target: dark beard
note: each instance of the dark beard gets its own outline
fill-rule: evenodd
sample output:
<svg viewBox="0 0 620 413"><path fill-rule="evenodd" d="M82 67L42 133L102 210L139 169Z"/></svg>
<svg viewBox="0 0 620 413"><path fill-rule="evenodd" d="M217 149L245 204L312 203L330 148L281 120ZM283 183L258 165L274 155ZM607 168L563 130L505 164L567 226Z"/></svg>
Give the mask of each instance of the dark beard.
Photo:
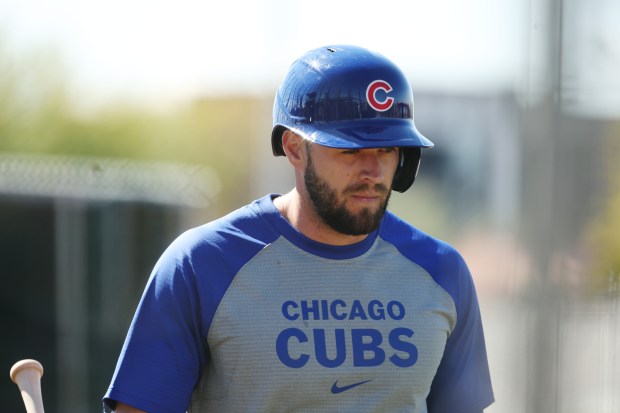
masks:
<svg viewBox="0 0 620 413"><path fill-rule="evenodd" d="M320 179L317 175L313 165L309 150L307 150L307 166L304 175L304 181L315 211L322 221L334 230L342 234L356 236L369 234L378 228L385 213L391 193L383 184L377 184L375 188L378 193L387 193L386 199L379 209L374 212L369 209L364 209L357 215L352 214L347 210L344 202L339 203L336 190L332 188L324 181ZM360 184L346 189L343 193L362 191L368 189L369 184Z"/></svg>

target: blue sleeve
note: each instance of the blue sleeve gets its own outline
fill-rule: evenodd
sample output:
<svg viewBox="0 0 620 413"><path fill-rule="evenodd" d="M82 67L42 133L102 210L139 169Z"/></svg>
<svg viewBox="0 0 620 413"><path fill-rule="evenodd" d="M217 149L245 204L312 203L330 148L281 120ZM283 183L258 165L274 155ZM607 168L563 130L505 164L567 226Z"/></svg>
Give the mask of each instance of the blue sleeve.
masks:
<svg viewBox="0 0 620 413"><path fill-rule="evenodd" d="M153 270L135 314L118 361L111 385L104 397L104 403L111 408L119 401L150 413L185 413L190 402L192 393L209 360L208 333L216 310L238 271L251 257L260 251L275 236L250 213L242 211L234 216L188 231L173 242L163 254Z"/></svg>
<svg viewBox="0 0 620 413"><path fill-rule="evenodd" d="M175 243L162 255L148 282L135 314L122 350L111 385L103 400L112 408L117 400L151 413L163 412L185 412L193 389L207 361L206 335L195 273L189 256L181 254Z"/></svg>
<svg viewBox="0 0 620 413"><path fill-rule="evenodd" d="M428 413L479 413L494 401L486 350L484 335L478 301L473 281L470 272L460 255L454 253L454 257L448 265L453 268L443 268L443 274L452 274L449 278L445 277L439 282L453 297L457 311L457 323L447 341L443 357L433 381L427 401Z"/></svg>

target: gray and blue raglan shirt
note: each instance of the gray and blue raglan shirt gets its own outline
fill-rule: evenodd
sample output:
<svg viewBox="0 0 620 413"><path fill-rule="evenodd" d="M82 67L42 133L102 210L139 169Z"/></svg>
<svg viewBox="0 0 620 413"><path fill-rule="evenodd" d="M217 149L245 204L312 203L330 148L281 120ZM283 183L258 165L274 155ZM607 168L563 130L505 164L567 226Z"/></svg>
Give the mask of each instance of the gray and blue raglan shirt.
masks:
<svg viewBox="0 0 620 413"><path fill-rule="evenodd" d="M406 412L457 413L479 412L494 401L477 298L468 268L459 254L450 246L427 235L387 212L379 229L358 244L336 247L315 242L298 232L277 211L269 195L222 218L182 234L162 255L151 275L129 331L110 386L104 398L108 405L118 400L151 413L198 412Z"/></svg>

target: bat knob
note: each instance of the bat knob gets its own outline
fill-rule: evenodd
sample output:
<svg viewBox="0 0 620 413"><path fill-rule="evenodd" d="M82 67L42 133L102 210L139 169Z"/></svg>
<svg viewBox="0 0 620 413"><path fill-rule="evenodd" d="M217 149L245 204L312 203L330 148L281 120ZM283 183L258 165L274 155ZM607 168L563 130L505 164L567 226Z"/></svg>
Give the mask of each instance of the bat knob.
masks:
<svg viewBox="0 0 620 413"><path fill-rule="evenodd" d="M36 375L38 371L38 376L41 377L44 371L41 363L35 360L31 359L25 359L18 362L13 365L10 371L10 377L17 385L18 381L17 380L19 375L24 371L30 369L34 371Z"/></svg>
<svg viewBox="0 0 620 413"><path fill-rule="evenodd" d="M10 371L10 377L18 386L21 392L27 413L44 413L41 392L40 380L43 374L43 366L38 361L30 359L25 359L14 364Z"/></svg>

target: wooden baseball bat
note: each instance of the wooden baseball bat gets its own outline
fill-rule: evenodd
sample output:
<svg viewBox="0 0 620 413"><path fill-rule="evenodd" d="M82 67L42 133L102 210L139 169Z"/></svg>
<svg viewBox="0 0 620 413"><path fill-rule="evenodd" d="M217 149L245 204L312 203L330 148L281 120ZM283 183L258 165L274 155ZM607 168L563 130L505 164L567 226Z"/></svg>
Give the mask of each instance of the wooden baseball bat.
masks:
<svg viewBox="0 0 620 413"><path fill-rule="evenodd" d="M14 364L10 371L10 377L19 387L26 409L26 413L44 413L41 386L41 378L43 374L43 367L38 361L30 359L25 359Z"/></svg>

